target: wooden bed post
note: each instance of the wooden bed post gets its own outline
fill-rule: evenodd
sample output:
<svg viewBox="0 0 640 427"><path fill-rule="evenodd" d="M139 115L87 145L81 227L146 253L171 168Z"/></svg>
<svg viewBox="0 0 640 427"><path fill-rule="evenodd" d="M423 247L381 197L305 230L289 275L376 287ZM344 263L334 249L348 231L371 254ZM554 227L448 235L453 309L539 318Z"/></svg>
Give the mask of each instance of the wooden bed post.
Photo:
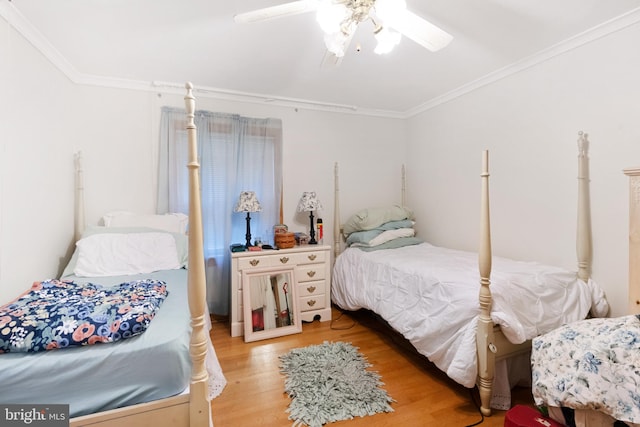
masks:
<svg viewBox="0 0 640 427"><path fill-rule="evenodd" d="M335 162L334 167L334 208L333 231L334 243L334 261L340 253L341 243L341 223L339 207L339 183L338 164L339 163Z"/></svg>
<svg viewBox="0 0 640 427"><path fill-rule="evenodd" d="M486 416L491 415L490 405L495 367L495 352L493 324L491 316L492 297L490 287L490 278L492 263L490 230L488 152L486 149L483 153L482 172L481 177L482 181L481 196L481 214L479 256L480 288L479 296L480 314L478 320L477 333L478 383L479 392L481 400L481 413Z"/></svg>
<svg viewBox="0 0 640 427"><path fill-rule="evenodd" d="M86 225L84 203L84 183L82 161L82 152L78 151L74 156L75 176L75 211L74 226L75 242L79 241Z"/></svg>
<svg viewBox="0 0 640 427"><path fill-rule="evenodd" d="M208 374L205 365L205 359L207 350L205 321L204 317L206 300L203 238L198 158L197 153L197 130L194 122L195 106L195 99L192 93L193 86L189 81L186 85L187 93L184 99L187 112L187 127L189 151L189 160L187 166L189 170L189 249L188 272L188 298L191 316L192 331L191 336L190 353L192 361L192 370L190 388L190 398L189 423L190 427L212 425L210 404L207 398L208 390L207 382Z"/></svg>
<svg viewBox="0 0 640 427"><path fill-rule="evenodd" d="M577 228L577 239L578 277L586 282L591 277L592 250L592 238L590 209L589 180L589 162L588 151L589 147L588 134L579 131L578 146L578 205Z"/></svg>
<svg viewBox="0 0 640 427"><path fill-rule="evenodd" d="M405 166L403 163L401 170L401 206L404 207L406 206L406 177Z"/></svg>
<svg viewBox="0 0 640 427"><path fill-rule="evenodd" d="M334 248L333 252L334 256L334 261L341 251L341 242L342 238L341 234L342 230L339 205L340 203L339 177L338 162L335 162L334 167L334 216L333 220L334 224L333 231L334 243ZM403 164L401 168L401 206L406 207L406 178L405 165Z"/></svg>

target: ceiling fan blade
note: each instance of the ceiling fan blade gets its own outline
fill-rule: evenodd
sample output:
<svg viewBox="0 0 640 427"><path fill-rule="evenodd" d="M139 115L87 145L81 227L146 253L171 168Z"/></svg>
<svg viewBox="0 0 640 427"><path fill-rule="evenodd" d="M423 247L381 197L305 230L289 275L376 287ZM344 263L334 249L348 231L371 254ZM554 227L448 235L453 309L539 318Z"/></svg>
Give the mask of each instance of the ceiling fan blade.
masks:
<svg viewBox="0 0 640 427"><path fill-rule="evenodd" d="M260 9L238 14L234 16L234 21L237 23L248 23L260 21L299 14L316 10L317 8L317 0L300 0Z"/></svg>
<svg viewBox="0 0 640 427"><path fill-rule="evenodd" d="M334 54L328 50L326 50L320 66L320 68L326 70L334 68L339 66L342 61L343 57L339 57Z"/></svg>
<svg viewBox="0 0 640 427"><path fill-rule="evenodd" d="M435 52L447 46L452 40L453 36L431 23L412 12L405 10L402 15L390 26L405 36L429 50Z"/></svg>

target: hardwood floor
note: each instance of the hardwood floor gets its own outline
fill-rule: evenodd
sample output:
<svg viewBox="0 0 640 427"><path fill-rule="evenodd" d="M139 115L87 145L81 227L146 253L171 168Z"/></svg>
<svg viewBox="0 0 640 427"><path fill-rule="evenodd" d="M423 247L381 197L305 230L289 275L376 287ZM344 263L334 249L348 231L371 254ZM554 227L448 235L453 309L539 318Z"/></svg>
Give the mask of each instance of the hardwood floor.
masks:
<svg viewBox="0 0 640 427"><path fill-rule="evenodd" d="M454 382L406 344L381 331L380 325L365 314L342 313L334 308L332 321L303 323L303 333L245 344L242 337L231 338L228 322L214 319L211 334L219 361L228 382L221 395L212 401L213 422L216 427L292 426L286 412L290 399L284 392L284 377L279 371L279 356L294 348L334 341L349 342L360 349L372 365L371 369L381 374L385 389L395 401L392 405L395 411L326 425L331 427L386 426L468 426L480 422L482 418L472 398L478 403L478 395ZM533 405L530 389L516 388L513 394L513 404ZM503 427L505 411L494 411L493 415L484 419L480 427Z"/></svg>

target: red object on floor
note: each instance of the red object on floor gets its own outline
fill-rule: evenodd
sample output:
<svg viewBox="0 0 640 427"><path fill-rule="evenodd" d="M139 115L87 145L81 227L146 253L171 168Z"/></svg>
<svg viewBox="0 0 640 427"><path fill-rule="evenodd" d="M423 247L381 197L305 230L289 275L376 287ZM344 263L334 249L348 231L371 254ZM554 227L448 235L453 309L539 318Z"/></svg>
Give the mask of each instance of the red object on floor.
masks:
<svg viewBox="0 0 640 427"><path fill-rule="evenodd" d="M544 416L541 412L533 408L523 405L517 405L506 412L505 417L504 427L564 427L564 425Z"/></svg>

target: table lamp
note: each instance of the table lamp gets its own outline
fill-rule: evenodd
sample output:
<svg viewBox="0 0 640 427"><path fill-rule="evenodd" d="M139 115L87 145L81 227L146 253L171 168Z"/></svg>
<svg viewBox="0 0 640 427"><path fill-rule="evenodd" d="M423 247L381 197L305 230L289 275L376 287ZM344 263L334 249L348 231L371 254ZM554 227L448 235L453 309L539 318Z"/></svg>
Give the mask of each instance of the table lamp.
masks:
<svg viewBox="0 0 640 427"><path fill-rule="evenodd" d="M310 212L310 237L309 244L318 244L315 238L315 234L313 218L313 211L316 211L322 209L322 205L318 199L315 192L303 192L302 196L299 202L297 209L298 212Z"/></svg>
<svg viewBox="0 0 640 427"><path fill-rule="evenodd" d="M246 246L247 248L251 246L250 217L250 212L258 212L263 210L256 196L254 191L242 191L239 196L238 201L234 209L235 212L246 212Z"/></svg>

